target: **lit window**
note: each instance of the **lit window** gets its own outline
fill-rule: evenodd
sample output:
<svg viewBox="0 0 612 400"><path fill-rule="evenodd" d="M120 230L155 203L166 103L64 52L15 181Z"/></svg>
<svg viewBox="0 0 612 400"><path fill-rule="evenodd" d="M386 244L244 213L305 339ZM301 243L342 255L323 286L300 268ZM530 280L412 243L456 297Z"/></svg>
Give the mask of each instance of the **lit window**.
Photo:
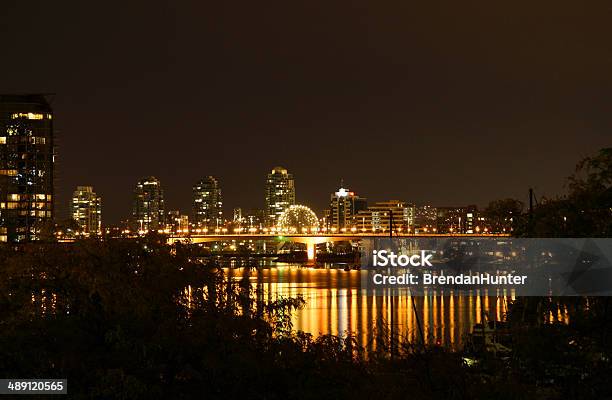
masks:
<svg viewBox="0 0 612 400"><path fill-rule="evenodd" d="M15 113L11 115L12 119L25 118L31 120L42 120L44 117L44 115L39 113Z"/></svg>
<svg viewBox="0 0 612 400"><path fill-rule="evenodd" d="M43 137L30 137L29 140L30 143L33 144L44 144L46 143L46 139Z"/></svg>

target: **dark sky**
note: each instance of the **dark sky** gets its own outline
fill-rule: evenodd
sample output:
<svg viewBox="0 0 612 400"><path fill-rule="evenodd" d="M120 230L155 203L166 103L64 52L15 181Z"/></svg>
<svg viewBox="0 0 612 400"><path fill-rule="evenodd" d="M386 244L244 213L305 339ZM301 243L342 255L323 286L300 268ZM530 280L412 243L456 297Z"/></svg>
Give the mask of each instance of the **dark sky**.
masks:
<svg viewBox="0 0 612 400"><path fill-rule="evenodd" d="M437 205L477 203L483 205L493 198L515 197L525 199L528 186L534 186L538 195L562 194L563 178L571 173L576 160L612 143L612 4L608 1L450 1L310 0L209 2L200 0L42 1L3 0L0 5L0 92L53 92L59 148L58 188L61 214L66 215L68 197L76 185L92 184L103 197L105 221L113 223L129 215L133 186L141 176L156 175L165 187L168 208L189 211L191 186L200 177L213 174L220 179L227 213L234 207L262 207L265 175L275 164L286 166L296 177L297 201L321 211L340 182L372 200L394 198Z"/></svg>

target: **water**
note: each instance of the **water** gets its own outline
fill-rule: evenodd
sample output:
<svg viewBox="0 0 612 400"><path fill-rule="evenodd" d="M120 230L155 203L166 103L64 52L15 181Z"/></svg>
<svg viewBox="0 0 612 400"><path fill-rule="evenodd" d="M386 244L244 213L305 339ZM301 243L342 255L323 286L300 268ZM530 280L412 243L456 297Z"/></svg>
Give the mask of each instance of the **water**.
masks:
<svg viewBox="0 0 612 400"><path fill-rule="evenodd" d="M388 339L399 338L415 342L421 341L416 314L423 329L425 343L442 345L452 349L461 349L464 343L466 336L481 319L500 321L505 320L508 304L514 297L509 293L481 293L474 291L471 295L463 296L430 292L423 296L415 296L414 301L417 313L415 314L412 297L407 293L391 297L386 290L374 295L361 288L361 276L367 272L355 270L344 271L344 265L327 264L324 269L316 269L296 264L282 263L266 260L262 269L247 271L241 268L226 269L229 276L240 276L247 272L254 286L265 299L272 301L278 296L293 297L301 294L306 302L305 306L294 314L292 320L294 329L310 333L316 336L323 334L344 335L351 332L360 344L370 351L376 348L376 337L382 335Z"/></svg>

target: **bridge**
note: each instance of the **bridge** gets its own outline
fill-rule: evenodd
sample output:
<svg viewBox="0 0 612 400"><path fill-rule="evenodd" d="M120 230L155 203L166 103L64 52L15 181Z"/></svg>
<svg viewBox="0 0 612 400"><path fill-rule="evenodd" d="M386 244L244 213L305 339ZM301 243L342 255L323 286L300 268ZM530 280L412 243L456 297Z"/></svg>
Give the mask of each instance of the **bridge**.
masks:
<svg viewBox="0 0 612 400"><path fill-rule="evenodd" d="M492 234L488 233L478 234L421 234L394 232L392 237L388 233L360 233L356 232L344 233L322 233L279 233L275 234L269 233L254 233L190 234L172 234L168 236L168 243L173 244L178 242L185 243L205 243L223 241L264 240L273 240L286 241L305 244L309 261L314 261L316 257L316 245L321 243L347 241L356 241L364 239L383 238L426 238L469 237L509 237L509 234Z"/></svg>

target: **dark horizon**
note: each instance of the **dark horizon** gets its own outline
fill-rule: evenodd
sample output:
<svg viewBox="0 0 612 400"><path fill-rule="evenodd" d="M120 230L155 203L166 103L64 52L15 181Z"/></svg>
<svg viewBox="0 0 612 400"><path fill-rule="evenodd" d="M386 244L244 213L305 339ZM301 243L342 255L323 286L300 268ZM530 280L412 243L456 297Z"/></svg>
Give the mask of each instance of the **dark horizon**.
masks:
<svg viewBox="0 0 612 400"><path fill-rule="evenodd" d="M343 178L345 186L371 201L394 199L437 205L485 205L490 200L511 197L526 201L528 187L535 187L536 195L553 197L563 192L563 182L580 159L610 145L612 80L610 8L605 2L519 2L506 7L484 2L438 6L391 1L384 4L363 1L317 5L311 2L206 4L191 1L178 7L167 1L125 3L112 0L96 7L78 2L23 2L7 0L0 15L0 42L5 61L0 66L0 93L55 92L53 103L58 150L57 185L59 218L66 217L70 195L77 185L91 185L103 199L103 222L111 224L130 216L132 191L138 179L152 174L161 180L166 196L166 208L190 213L191 186L203 176L212 175L220 179L226 216L236 207L262 208L266 174L277 164L285 167L296 177L296 202L310 206L319 214Z"/></svg>

